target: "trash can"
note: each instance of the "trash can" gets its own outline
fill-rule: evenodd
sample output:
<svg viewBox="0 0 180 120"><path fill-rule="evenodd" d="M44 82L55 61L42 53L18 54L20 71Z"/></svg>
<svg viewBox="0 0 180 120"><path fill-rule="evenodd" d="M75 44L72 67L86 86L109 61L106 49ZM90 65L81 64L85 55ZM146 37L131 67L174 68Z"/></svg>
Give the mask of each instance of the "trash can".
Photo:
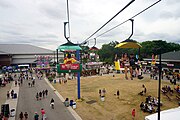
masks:
<svg viewBox="0 0 180 120"><path fill-rule="evenodd" d="M76 109L76 102L73 102L72 108L75 109Z"/></svg>
<svg viewBox="0 0 180 120"><path fill-rule="evenodd" d="M101 101L105 102L103 101L105 101L105 97L103 96L101 97Z"/></svg>
<svg viewBox="0 0 180 120"><path fill-rule="evenodd" d="M54 83L56 83L56 79L54 79Z"/></svg>
<svg viewBox="0 0 180 120"><path fill-rule="evenodd" d="M17 93L14 93L14 95L13 99L16 99L17 97Z"/></svg>
<svg viewBox="0 0 180 120"><path fill-rule="evenodd" d="M14 108L10 110L10 117L14 117L16 112L15 113L15 109Z"/></svg>

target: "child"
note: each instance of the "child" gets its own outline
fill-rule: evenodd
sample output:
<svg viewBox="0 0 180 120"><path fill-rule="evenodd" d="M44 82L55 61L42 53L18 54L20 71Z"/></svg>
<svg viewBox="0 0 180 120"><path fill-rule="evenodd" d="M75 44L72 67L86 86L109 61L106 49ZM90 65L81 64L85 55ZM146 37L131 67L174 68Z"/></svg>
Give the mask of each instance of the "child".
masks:
<svg viewBox="0 0 180 120"><path fill-rule="evenodd" d="M135 109L133 109L132 112L132 120L136 119L135 118Z"/></svg>

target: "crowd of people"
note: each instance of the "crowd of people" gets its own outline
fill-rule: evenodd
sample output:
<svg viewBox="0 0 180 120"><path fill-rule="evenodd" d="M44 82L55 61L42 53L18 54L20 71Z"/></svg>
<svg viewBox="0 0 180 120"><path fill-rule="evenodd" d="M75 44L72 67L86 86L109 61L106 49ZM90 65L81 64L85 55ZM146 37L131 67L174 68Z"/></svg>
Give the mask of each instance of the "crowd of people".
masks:
<svg viewBox="0 0 180 120"><path fill-rule="evenodd" d="M36 99L37 101L42 99L43 98L47 97L48 93L48 90L47 89L36 93Z"/></svg>
<svg viewBox="0 0 180 120"><path fill-rule="evenodd" d="M145 102L141 102L140 106L141 110L143 110L145 112L154 113L152 112L156 112L159 110L156 108L154 108L158 106L158 99L156 99L156 98L151 96L150 94L148 97L147 96ZM162 102L160 102L161 107L162 106Z"/></svg>

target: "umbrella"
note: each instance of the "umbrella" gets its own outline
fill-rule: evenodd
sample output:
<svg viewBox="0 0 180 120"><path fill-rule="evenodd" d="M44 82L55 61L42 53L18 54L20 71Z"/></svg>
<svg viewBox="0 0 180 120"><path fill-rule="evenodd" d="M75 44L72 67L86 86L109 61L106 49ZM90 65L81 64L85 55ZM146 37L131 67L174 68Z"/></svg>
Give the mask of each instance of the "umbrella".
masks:
<svg viewBox="0 0 180 120"><path fill-rule="evenodd" d="M133 40L129 39L126 40L116 45L115 48L141 48L142 46L137 42Z"/></svg>
<svg viewBox="0 0 180 120"><path fill-rule="evenodd" d="M63 51L71 51L82 50L82 48L77 44L71 43L73 42L68 41L67 43L63 44L58 47L58 50Z"/></svg>
<svg viewBox="0 0 180 120"><path fill-rule="evenodd" d="M97 47L94 46L89 49L90 50L95 50L93 51L99 50Z"/></svg>

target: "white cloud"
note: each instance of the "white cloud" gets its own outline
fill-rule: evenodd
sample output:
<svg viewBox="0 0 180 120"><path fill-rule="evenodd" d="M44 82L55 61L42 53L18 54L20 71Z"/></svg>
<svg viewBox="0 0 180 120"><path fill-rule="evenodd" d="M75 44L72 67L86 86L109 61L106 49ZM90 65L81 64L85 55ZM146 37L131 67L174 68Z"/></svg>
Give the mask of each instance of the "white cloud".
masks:
<svg viewBox="0 0 180 120"><path fill-rule="evenodd" d="M61 44L65 43L66 41L64 37L63 22L67 21L66 8L66 0L12 0L0 0L0 9L1 13L0 26L0 43L28 43L36 45L45 47L51 49L55 49ZM135 18L135 27L134 34L132 38L138 40L139 42L147 40L156 39L162 39L171 42L173 41L179 43L179 35L180 21L179 19L180 15L179 10L180 0L162 0L161 2ZM75 43L79 42L80 43L88 37L127 4L131 0L69 0L70 16L71 40ZM126 20L132 16L139 12L158 0L137 0L121 13L111 22L97 34L91 38L92 39L110 28ZM121 26L102 36L97 39L97 46L101 47L102 44L111 42L109 41L115 41L115 40L120 42L126 39L131 33L131 23L127 22ZM94 40L90 41L90 45L94 45Z"/></svg>

